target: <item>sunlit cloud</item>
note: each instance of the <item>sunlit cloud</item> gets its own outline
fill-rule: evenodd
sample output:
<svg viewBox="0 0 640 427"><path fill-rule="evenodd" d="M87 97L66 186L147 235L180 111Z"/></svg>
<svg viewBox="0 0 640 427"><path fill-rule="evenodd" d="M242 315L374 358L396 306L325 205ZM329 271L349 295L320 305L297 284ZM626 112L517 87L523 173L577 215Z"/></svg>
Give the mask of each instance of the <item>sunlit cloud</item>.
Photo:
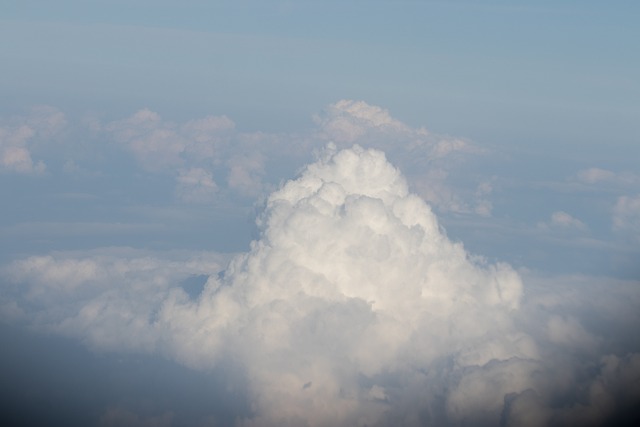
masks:
<svg viewBox="0 0 640 427"><path fill-rule="evenodd" d="M2 315L63 335L79 339L98 350L160 354L196 370L208 371L232 362L235 381L247 385L246 396L253 410L236 416L237 425L485 425L550 425L602 424L631 409L638 399L639 357L626 338L640 320L633 308L640 302L633 282L577 284L561 278L539 283L503 263L490 263L449 239L429 205L411 191L405 178L381 151L354 146L343 150L330 143L297 177L283 184L267 198L258 222L259 235L248 252L237 255L229 262L215 254L177 253L160 256L133 250L37 256L11 262L3 272L15 285L2 297ZM105 423L120 420L170 422L173 414L161 413L144 417L117 407L102 416ZM560 210L552 215L548 226L576 228L581 222ZM206 283L197 293L182 286L190 277L208 275ZM618 322L628 325L612 337L609 333ZM589 323L589 311L607 321ZM597 299L599 308L589 307Z"/></svg>

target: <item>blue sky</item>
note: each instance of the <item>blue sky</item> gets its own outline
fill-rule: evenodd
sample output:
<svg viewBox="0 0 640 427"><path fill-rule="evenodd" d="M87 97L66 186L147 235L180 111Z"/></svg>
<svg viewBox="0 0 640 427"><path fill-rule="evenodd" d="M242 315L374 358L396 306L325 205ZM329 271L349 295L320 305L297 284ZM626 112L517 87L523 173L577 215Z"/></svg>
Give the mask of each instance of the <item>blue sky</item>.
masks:
<svg viewBox="0 0 640 427"><path fill-rule="evenodd" d="M0 227L0 318L3 341L16 343L2 365L5 372L20 372L16 387L4 386L2 393L17 402L0 416L24 417L39 400L23 390L40 383L48 400L65 379L28 373L69 367L65 358L82 360L82 379L68 387L63 407L70 407L96 374L100 398L90 401L79 425L149 424L202 425L251 419L260 426L286 422L273 410L298 393L296 386L280 386L281 378L298 378L314 394L288 413L319 425L365 420L394 426L403 407L407 426L414 422L457 425L467 419L516 421L536 406L539 424L569 425L587 416L602 424L625 412L637 390L625 383L607 391L616 404L606 409L600 400L552 400L603 381L616 384L623 379L608 377L614 367L632 379L640 376L640 345L633 336L640 299L640 53L640 8L635 2L465 1L134 1L29 1L0 3ZM412 270L397 281L410 290L425 285L416 307L385 293L387 272ZM412 367L440 375L421 403L410 400ZM516 378L497 387L496 404L466 398L501 372ZM133 377L137 392L128 394L99 370L127 377L142 362L159 368ZM152 375L186 389L180 402L144 387ZM451 302L446 317L410 317L434 308L426 294ZM193 397L204 388L220 394L226 403L207 414L206 403ZM22 355L50 345L59 356L24 362ZM351 324L342 335L322 335L316 324ZM330 420L317 411L323 404L343 408L342 418ZM404 337L395 327L415 323L414 338L390 342L389 335ZM337 383L354 393L354 407L329 390ZM546 384L536 383L526 374L533 365L545 372ZM434 407L439 385L448 391L446 409ZM211 383L188 386L194 372L205 372ZM446 358L466 373L440 371ZM444 318L456 318L447 335L438 330ZM564 384L550 380L562 368L570 372ZM319 283L339 294L317 294ZM254 359L256 347L264 348L265 360ZM419 277L438 277L430 289ZM376 361L364 356L365 350L382 355ZM301 308L296 319L286 304ZM430 207L423 211L411 193ZM505 395L518 396L502 408ZM380 346L397 351L384 357ZM431 354L421 343L435 342Z"/></svg>
<svg viewBox="0 0 640 427"><path fill-rule="evenodd" d="M74 111L96 110L111 114L145 105L179 118L214 113L231 115L246 129L289 130L307 125L309 117L321 107L338 99L362 99L383 106L413 125L428 125L439 132L456 133L506 145L527 136L577 148L578 141L592 147L616 134L614 145L630 147L632 133L637 134L638 58L636 51L638 7L621 2L607 6L592 2L487 2L366 2L187 2L179 7L170 2L24 2L4 6L3 55L7 60L2 90L11 97L2 107L11 111L35 103L63 104Z"/></svg>

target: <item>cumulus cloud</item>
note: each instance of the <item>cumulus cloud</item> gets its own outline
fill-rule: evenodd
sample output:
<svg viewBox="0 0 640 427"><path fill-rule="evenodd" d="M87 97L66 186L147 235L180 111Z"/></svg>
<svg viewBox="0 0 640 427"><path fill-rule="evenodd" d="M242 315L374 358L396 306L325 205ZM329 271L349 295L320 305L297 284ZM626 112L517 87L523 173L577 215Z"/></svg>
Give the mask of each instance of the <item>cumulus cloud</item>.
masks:
<svg viewBox="0 0 640 427"><path fill-rule="evenodd" d="M265 161L264 156L255 150L250 152L233 156L229 161L229 171L227 181L230 188L239 192L245 196L256 197L264 190Z"/></svg>
<svg viewBox="0 0 640 427"><path fill-rule="evenodd" d="M346 148L355 143L365 147L380 149L386 152L391 159L402 166L415 191L440 211L469 214L473 213L488 217L491 213L492 205L488 198L492 191L486 191L487 187L476 187L478 181L487 182L487 177L474 177L474 181L468 183L456 182L452 177L452 173L462 166L469 157L483 154L484 150L477 145L465 139L436 134L423 127L412 127L392 117L386 109L362 101L342 100L328 106L322 113L313 117L318 126L317 137L324 141L331 141L341 148ZM466 176L472 176L468 170ZM459 178L462 174L454 174Z"/></svg>
<svg viewBox="0 0 640 427"><path fill-rule="evenodd" d="M608 181L612 180L617 176L614 172L607 170L595 167L579 171L577 175L577 179L585 183L591 184L599 182Z"/></svg>
<svg viewBox="0 0 640 427"><path fill-rule="evenodd" d="M0 170L23 174L39 174L44 172L46 168L45 164L42 160L34 161L32 157L33 146L38 139L45 140L51 138L66 125L65 115L53 107L41 106L33 109L28 117L15 118L7 123L0 125Z"/></svg>
<svg viewBox="0 0 640 427"><path fill-rule="evenodd" d="M377 106L371 105L363 101L341 100L328 106L323 115L318 115L314 116L314 120L327 135L331 139L339 143L351 144L370 132L373 129L380 132L400 133L407 133L411 132L410 128L403 123L391 117L387 110ZM425 129L420 132L426 134Z"/></svg>
<svg viewBox="0 0 640 427"><path fill-rule="evenodd" d="M408 192L406 181L380 152L357 147L331 154L307 168L299 179L289 182L269 198L265 214L261 217L262 237L248 254L238 259L231 265L230 286L224 288L227 299L245 301L233 326L249 335L252 343L234 343L233 348L258 345L262 352L258 359L251 353L242 355L255 382L253 390L261 418L258 424L295 424L304 419L315 425L373 424L398 417L400 408L391 403L398 401L407 406L402 411L419 419L420 406L409 402L406 387L419 376L418 385L433 395L443 391L428 376L420 374L449 356L459 366L484 365L494 358L529 357L533 349L517 340L507 314L518 307L522 286L517 274L506 265L484 265L470 261L461 244L450 243L427 204ZM467 408L465 399L451 396L457 407Z"/></svg>
<svg viewBox="0 0 640 427"><path fill-rule="evenodd" d="M123 144L130 150L145 169L152 171L172 170L183 165L189 161L212 162L216 155L216 145L224 141L225 132L234 129L234 123L225 116L218 117L212 116L197 120L190 121L182 125L162 120L159 114L148 109L143 109L126 119L110 123L106 129L114 134L117 140Z"/></svg>
<svg viewBox="0 0 640 427"><path fill-rule="evenodd" d="M103 127L108 133L136 158L139 165L147 172L173 175L176 180L176 194L181 201L202 202L202 197L185 197L184 178L185 171L200 169L210 174L218 189L217 197L263 198L283 180L311 159L310 153L319 152L328 143L334 143L339 148L347 148L354 144L384 150L391 160L402 167L413 190L439 211L488 216L492 214L490 177L474 173L465 167L465 174L458 173L468 160L485 152L470 140L432 133L423 127L413 127L395 118L386 109L361 101L341 100L327 106L321 113L314 116L315 127L299 134L271 134L259 132L243 132L235 128L235 123L225 116L211 116L182 123L176 123L162 119L159 114L148 109L142 109L128 118L110 123Z"/></svg>
<svg viewBox="0 0 640 427"><path fill-rule="evenodd" d="M143 251L125 248L88 251L81 254L74 252L60 252L18 260L4 267L2 273L11 283L23 285L15 288L9 285L0 299L0 317L17 321L30 321L42 328L69 336L79 337L90 346L104 350L155 351L159 332L153 325L154 314L169 292L189 277L200 275L218 274L227 259L219 254L173 252L151 256Z"/></svg>
<svg viewBox="0 0 640 427"><path fill-rule="evenodd" d="M599 425L638 400L628 379L638 378L636 346L612 345L606 333L591 321L592 314L544 300L557 290L540 293L523 285L519 274L504 263L490 263L467 252L462 244L449 240L433 212L492 216L492 192L500 190L496 179L464 167L470 159L485 154L474 142L413 127L393 117L387 110L361 101L341 100L315 117L316 128L297 136L238 132L229 118L217 115L176 124L147 109L103 127L149 172L174 177L176 198L187 203L210 203L228 195L255 198L271 188L315 150L320 158L264 200L264 212L258 217L259 239L227 265L226 258L213 254L149 254L138 251L104 250L85 253L55 253L16 260L1 271L13 283L0 292L0 313L5 321L28 323L66 336L77 337L94 349L160 354L194 369L208 370L226 363L237 365L236 381L246 383L252 411L237 419L239 425L499 425L575 424L591 418ZM0 127L0 146L5 171L29 173L43 172L45 164L38 161L38 144L62 130L64 115L52 109L40 109L31 116ZM613 230L620 233L640 236L638 197L619 196L612 211ZM580 186L615 185L621 189L638 181L635 175L591 167L577 174ZM558 210L538 226L542 229L569 233L587 230L582 211L579 218ZM144 416L113 408L102 419L103 424L126 422L133 424L171 423L171 415ZM203 288L183 285L193 277L209 277ZM626 312L617 308L595 315L597 319ZM581 302L593 297L592 289L582 288L586 296L569 296ZM628 294L625 307L638 307L636 294ZM79 168L72 160L63 167L71 172ZM406 171L405 178L386 158ZM630 315L627 324L639 324L640 320Z"/></svg>
<svg viewBox="0 0 640 427"><path fill-rule="evenodd" d="M214 198L217 191L218 187L214 181L211 173L201 168L192 168L187 170L180 170L177 179L177 192L179 197L184 201L196 203L202 203L211 202Z"/></svg>
<svg viewBox="0 0 640 427"><path fill-rule="evenodd" d="M362 101L342 100L326 107L322 114L314 115L314 120L318 127L318 132L322 139L332 141L339 147L349 147L355 143L384 150L393 153L406 150L420 152L422 158L428 157L434 159L445 157L457 153L470 153L480 151L478 147L466 140L447 136L434 134L423 127L414 128L392 117L386 109Z"/></svg>
<svg viewBox="0 0 640 427"><path fill-rule="evenodd" d="M579 171L576 177L578 181L589 185L606 184L614 184L622 186L640 183L640 177L632 172L616 172L609 170L596 167L589 168Z"/></svg>
<svg viewBox="0 0 640 427"><path fill-rule="evenodd" d="M237 255L228 264L213 254L170 254L163 258L129 250L38 256L12 262L3 272L15 285L1 297L4 318L20 319L81 340L98 349L159 353L195 369L207 370L226 362L238 367L237 381L246 383L252 411L237 419L239 425L273 426L398 425L524 425L545 425L551 420L565 426L590 417L605 423L619 410L639 401L635 384L640 378L636 354L611 354L577 307L566 306L582 299L540 286L526 292L520 275L505 263L490 264L449 239L428 204L410 191L406 180L381 151L356 146L341 150L331 144L316 161L270 195L258 220L260 235L247 253ZM610 287L597 294L594 287L574 286L572 291L597 297L600 305L592 310L595 315L628 313L627 321L637 325L637 286L624 287L627 298L613 298ZM115 409L104 416L104 423L127 418L143 425L148 420ZM182 285L189 277L209 275L205 286L195 294ZM168 414L158 421L170 422Z"/></svg>
<svg viewBox="0 0 640 427"><path fill-rule="evenodd" d="M270 196L260 220L261 238L253 243L251 251L234 259L221 280L213 273L197 302L182 289L169 286L168 268L184 272L185 267L163 266L153 259L116 260L31 258L12 264L9 270L14 280L33 284L25 296L30 302L50 302L70 294L86 296L75 301L75 309L43 307L42 320L61 333L83 337L98 348L161 349L191 367L207 369L226 356L242 362L246 371L257 415L243 421L247 424L270 425L298 425L302 419L316 425L385 423L407 411L418 421L423 402L410 402L407 386L424 388L430 397L445 392L443 380L435 381L429 371L438 364L453 363L458 374L465 368L514 359L528 360L536 355L535 345L515 330L508 315L519 306L523 286L517 274L505 264L489 265L468 255L461 244L449 241L428 205L409 191L406 181L381 152L356 147L338 152L331 146L322 158ZM450 395L448 416L463 419L475 410L462 391ZM488 400L498 402L504 389L520 391L527 378L519 378L517 383L496 378L499 388ZM110 286L117 282L133 282L134 286ZM195 265L186 270L203 272L203 266ZM488 418L500 412L496 406Z"/></svg>
<svg viewBox="0 0 640 427"><path fill-rule="evenodd" d="M255 199L284 178L283 173L294 167L282 163L298 164L309 156L313 143L308 139L293 140L290 135L272 135L259 132L243 133L235 130L235 123L225 116L210 116L180 124L163 120L158 113L144 108L126 119L110 123L104 128L134 156L143 169L148 172L175 176L175 194L180 201L191 203L210 203L221 197L238 196Z"/></svg>
<svg viewBox="0 0 640 427"><path fill-rule="evenodd" d="M636 237L640 238L640 195L636 196L622 196L618 198L613 208L612 220L613 222L613 230L620 232L627 232Z"/></svg>
<svg viewBox="0 0 640 427"><path fill-rule="evenodd" d="M213 201L219 188L213 177L213 170L222 160L229 136L236 125L226 116L210 116L180 124L162 120L159 114L148 109L142 109L126 119L109 123L105 129L114 135L115 139L126 147L146 171L175 175L176 186L175 193L181 201L192 203L209 203Z"/></svg>
<svg viewBox="0 0 640 427"><path fill-rule="evenodd" d="M538 228L548 230L584 230L587 228L585 223L567 213L563 211L557 211L552 213L550 219L546 222L542 222L538 223Z"/></svg>

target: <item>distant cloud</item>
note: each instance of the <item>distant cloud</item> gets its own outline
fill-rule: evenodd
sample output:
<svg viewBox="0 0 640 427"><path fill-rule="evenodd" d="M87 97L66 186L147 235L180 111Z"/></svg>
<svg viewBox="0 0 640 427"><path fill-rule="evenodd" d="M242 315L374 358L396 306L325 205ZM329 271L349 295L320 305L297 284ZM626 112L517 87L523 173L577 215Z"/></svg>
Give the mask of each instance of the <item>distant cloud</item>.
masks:
<svg viewBox="0 0 640 427"><path fill-rule="evenodd" d="M179 197L186 202L199 203L204 203L211 202L215 197L218 187L214 181L211 173L201 168L193 168L186 170L179 170L177 180L177 192Z"/></svg>
<svg viewBox="0 0 640 427"><path fill-rule="evenodd" d="M583 182L591 184L604 181L609 181L615 178L616 174L610 171L599 168L591 168L580 171L577 175L578 179Z"/></svg>
<svg viewBox="0 0 640 427"><path fill-rule="evenodd" d="M476 205L474 209L476 214L487 217L491 216L493 206L491 202L487 198L493 191L493 187L490 181L485 181L479 183L475 192Z"/></svg>
<svg viewBox="0 0 640 427"><path fill-rule="evenodd" d="M635 196L622 196L618 198L613 208L612 219L614 231L628 233L640 239L640 195Z"/></svg>
<svg viewBox="0 0 640 427"><path fill-rule="evenodd" d="M45 164L42 160L34 161L32 157L33 144L36 139L46 140L51 138L66 125L65 115L53 107L41 106L32 109L30 115L25 117L18 117L5 123L0 123L0 171L11 172L23 174L42 174L46 168Z"/></svg>
<svg viewBox="0 0 640 427"><path fill-rule="evenodd" d="M483 150L475 144L461 138L433 134L422 127L414 128L391 116L387 110L363 101L341 100L326 107L321 113L313 117L317 127L300 134L268 134L259 132L247 133L235 130L235 123L225 116L210 116L181 124L163 120L159 114L148 109L140 110L128 118L110 123L103 127L133 155L141 166L148 172L176 175L176 194L180 200L188 202L214 200L213 197L188 196L185 186L185 171L198 169L210 174L220 192L254 198L264 194L284 178L282 164L299 166L310 160L310 154L332 141L339 148L346 148L356 143L364 147L382 149L405 170L414 190L441 211L490 216L492 211L491 193L488 176L477 179L469 178L470 183L461 184L451 177L459 178L458 169L467 157L482 154Z"/></svg>
<svg viewBox="0 0 640 427"><path fill-rule="evenodd" d="M414 128L392 117L386 109L362 101L342 100L328 106L321 114L314 116L314 120L318 126L318 137L322 140L335 143L339 147L344 148L356 143L364 147L384 150L390 158L401 165L418 194L440 210L466 214L473 213L488 217L491 213L492 205L488 198L490 191L484 191L473 188L465 188L453 182L450 175L470 156L479 155L484 152L479 146L465 139L435 134L422 127Z"/></svg>
<svg viewBox="0 0 640 427"><path fill-rule="evenodd" d="M578 172L576 176L578 180L583 183L592 185L603 184L614 184L622 186L636 184L640 184L640 176L637 175L631 172L616 172L604 169L593 167L594 168L585 169Z"/></svg>
<svg viewBox="0 0 640 427"><path fill-rule="evenodd" d="M154 325L154 316L159 307L179 283L194 275L217 274L228 260L226 256L206 252L188 253L177 251L151 255L143 251L126 248L107 248L77 253L54 253L42 256L33 256L16 261L2 268L2 275L12 283L23 283L21 303L35 311L26 312L13 304L6 294L0 294L0 318L34 322L44 329L68 336L82 337L85 343L92 347L105 350L129 350L149 352L157 350L158 341L163 332Z"/></svg>
<svg viewBox="0 0 640 427"><path fill-rule="evenodd" d="M566 230L574 229L575 230L585 230L587 227L585 223L581 221L567 213L563 211L557 211L552 213L550 220L546 222L542 222L538 223L538 227L543 229Z"/></svg>
<svg viewBox="0 0 640 427"><path fill-rule="evenodd" d="M181 167L187 162L212 162L217 154L216 145L224 140L225 132L234 129L234 123L224 116L220 117L212 116L197 120L190 121L181 126L170 122L163 121L159 114L144 108L127 119L110 123L106 129L114 134L119 142L123 143L135 156L145 169L152 171L159 171Z"/></svg>
<svg viewBox="0 0 640 427"><path fill-rule="evenodd" d="M387 152L393 153L405 151L421 151L421 157L429 156L432 160L456 153L472 153L481 151L478 147L468 141L458 138L433 134L423 127L413 128L397 119L393 118L387 110L363 101L341 100L326 107L322 114L314 115L314 120L323 139L336 143L340 147L348 147L355 143L369 147L383 149Z"/></svg>
<svg viewBox="0 0 640 427"><path fill-rule="evenodd" d="M143 109L126 119L110 123L105 128L130 151L146 171L167 173L176 175L176 193L182 201L193 203L206 203L214 200L214 195L218 190L218 186L214 181L212 171L216 163L220 162L229 132L234 129L234 123L225 116L210 116L200 119L189 121L182 125L164 121L158 114L148 109Z"/></svg>
<svg viewBox="0 0 640 427"><path fill-rule="evenodd" d="M410 133L411 129L401 122L391 117L387 110L374 105L370 105L363 101L342 100L328 106L322 115L315 115L314 120L326 134L329 138L337 143L343 143L352 144L360 138L369 133L373 129L378 132L403 133Z"/></svg>
<svg viewBox="0 0 640 427"><path fill-rule="evenodd" d="M265 173L265 160L263 155L258 152L254 151L235 155L229 159L229 171L227 179L228 185L231 189L238 191L244 196L255 197L261 194L264 189Z"/></svg>

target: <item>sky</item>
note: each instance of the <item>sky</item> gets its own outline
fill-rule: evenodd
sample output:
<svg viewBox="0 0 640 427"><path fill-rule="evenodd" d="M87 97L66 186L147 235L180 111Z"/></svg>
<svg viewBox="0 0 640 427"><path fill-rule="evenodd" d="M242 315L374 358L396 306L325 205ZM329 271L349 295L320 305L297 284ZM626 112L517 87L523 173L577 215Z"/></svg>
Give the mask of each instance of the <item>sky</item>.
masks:
<svg viewBox="0 0 640 427"><path fill-rule="evenodd" d="M640 55L638 51L640 8L635 2L549 1L183 1L36 1L0 2L0 220L0 374L0 418L6 425L135 426L313 426L370 425L501 426L634 425L640 420L640 162Z"/></svg>

